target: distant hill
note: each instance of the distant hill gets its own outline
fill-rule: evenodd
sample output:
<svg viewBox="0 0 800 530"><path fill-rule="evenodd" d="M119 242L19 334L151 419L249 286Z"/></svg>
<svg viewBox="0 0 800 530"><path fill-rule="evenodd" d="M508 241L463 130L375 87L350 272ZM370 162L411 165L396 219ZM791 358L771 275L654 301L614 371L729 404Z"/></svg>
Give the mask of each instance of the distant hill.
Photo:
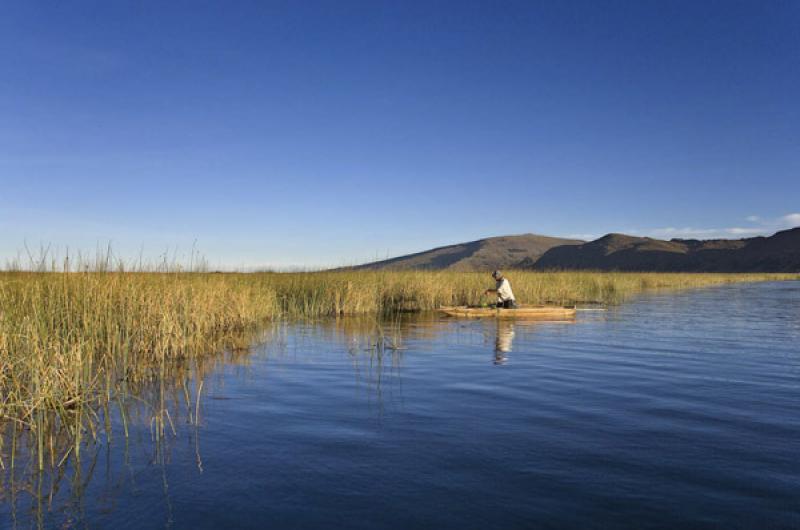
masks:
<svg viewBox="0 0 800 530"><path fill-rule="evenodd" d="M582 269L636 271L754 272L789 272L800 271L800 227L779 232L769 237L758 237L735 240L713 240L673 239L669 241L618 234L609 234L597 240L579 245L563 246L551 248L535 261L521 262L520 267L542 270L549 269Z"/></svg>
<svg viewBox="0 0 800 530"><path fill-rule="evenodd" d="M505 269L564 270L587 269L598 270L684 272L800 272L800 227L779 232L769 237L757 237L733 240L718 239L712 240L681 239L663 240L612 233L590 242L531 234L497 237L435 248L431 250L352 267L356 269L446 269L463 271Z"/></svg>
<svg viewBox="0 0 800 530"><path fill-rule="evenodd" d="M494 237L436 248L422 252L370 263L354 267L358 269L446 269L467 271L472 270L490 270L508 268L526 260L534 262L543 254L554 247L561 246L579 245L584 241L543 236L534 234L523 234L510 236Z"/></svg>

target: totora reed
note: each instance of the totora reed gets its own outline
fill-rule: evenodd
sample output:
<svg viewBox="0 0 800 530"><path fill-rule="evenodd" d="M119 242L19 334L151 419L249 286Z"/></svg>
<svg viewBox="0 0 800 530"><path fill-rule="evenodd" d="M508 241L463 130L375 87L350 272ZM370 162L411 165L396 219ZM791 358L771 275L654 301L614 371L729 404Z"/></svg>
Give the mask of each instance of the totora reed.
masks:
<svg viewBox="0 0 800 530"><path fill-rule="evenodd" d="M0 468L20 466L21 454L32 468L57 467L72 458L79 458L82 445L95 439L101 429L109 429L109 410L114 408L125 423L124 402L132 388L161 384L175 376L177 366L187 367L209 354L245 347L256 339L266 323L273 320L364 314L381 317L407 311L433 310L440 306L474 304L488 301L482 294L492 281L488 274L439 271L340 271L333 272L225 274L173 272L0 272ZM665 288L692 288L733 282L799 279L797 274L690 274L508 271L517 298L527 303L591 303L616 304L643 290ZM172 421L156 394L151 421L155 437L162 436ZM187 404L195 399L186 394ZM198 394L203 385L195 385Z"/></svg>

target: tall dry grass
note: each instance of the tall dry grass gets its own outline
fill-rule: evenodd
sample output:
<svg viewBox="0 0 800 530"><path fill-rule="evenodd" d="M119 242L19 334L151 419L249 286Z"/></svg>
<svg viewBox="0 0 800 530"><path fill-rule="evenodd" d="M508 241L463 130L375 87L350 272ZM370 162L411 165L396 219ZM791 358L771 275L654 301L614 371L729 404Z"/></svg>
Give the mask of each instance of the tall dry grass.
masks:
<svg viewBox="0 0 800 530"><path fill-rule="evenodd" d="M265 273L253 275L251 281L275 293L281 316L298 317L312 317L338 314L391 313L401 310L432 310L444 305L476 304L491 301L483 295L487 287L493 287L493 281L488 273L433 271L337 271L310 273ZM797 279L799 274L724 274L576 272L548 272L510 271L505 274L510 280L517 298L526 303L547 303L566 304L589 302L608 304L619 304L629 297L648 289L689 288L736 282Z"/></svg>
<svg viewBox="0 0 800 530"><path fill-rule="evenodd" d="M81 272L0 272L0 433L12 431L13 436L0 436L0 467L13 466L18 440L26 440L26 451L40 469L61 463L69 454L78 458L83 441L96 437L103 411L126 397L132 386L164 381L176 360L195 359L247 343L265 322L280 318L313 318L334 315L381 314L434 309L442 305L472 304L487 301L482 293L493 284L487 273L342 271L337 272L228 274L174 272L100 272L85 270ZM507 273L519 300L530 303L555 303L594 302L614 304L644 290L656 288L688 288L734 282L797 279L797 274L686 274L511 271ZM161 434L170 422L162 407L154 406L154 432Z"/></svg>

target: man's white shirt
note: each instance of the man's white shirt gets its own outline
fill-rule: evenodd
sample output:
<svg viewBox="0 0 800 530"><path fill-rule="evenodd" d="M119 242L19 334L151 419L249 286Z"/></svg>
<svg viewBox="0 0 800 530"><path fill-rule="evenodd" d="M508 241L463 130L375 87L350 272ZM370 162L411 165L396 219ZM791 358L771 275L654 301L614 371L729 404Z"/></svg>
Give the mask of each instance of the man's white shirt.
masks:
<svg viewBox="0 0 800 530"><path fill-rule="evenodd" d="M515 298L511 288L510 283L507 279L503 278L503 279L496 282L497 286L496 287L498 299L500 301L515 300Z"/></svg>

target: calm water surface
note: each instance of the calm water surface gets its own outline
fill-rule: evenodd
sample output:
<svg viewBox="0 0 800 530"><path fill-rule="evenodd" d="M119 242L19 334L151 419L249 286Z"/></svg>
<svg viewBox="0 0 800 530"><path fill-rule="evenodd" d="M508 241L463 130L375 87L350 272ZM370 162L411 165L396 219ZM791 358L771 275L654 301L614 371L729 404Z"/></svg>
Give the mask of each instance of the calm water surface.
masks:
<svg viewBox="0 0 800 530"><path fill-rule="evenodd" d="M448 320L432 316L413 318L401 326L402 350L375 351L363 322L354 320L281 327L262 345L221 362L204 373L197 428L187 422L197 404L181 405L181 389L175 389L174 431L163 444L154 444L148 418L133 419L128 443L118 436L111 444L103 435L86 451L81 471L68 473L54 491L35 499L35 487L10 495L6 484L0 506L0 527L163 528L656 528L800 528L800 282L728 286L687 292L646 295L611 312L582 312L575 324Z"/></svg>

